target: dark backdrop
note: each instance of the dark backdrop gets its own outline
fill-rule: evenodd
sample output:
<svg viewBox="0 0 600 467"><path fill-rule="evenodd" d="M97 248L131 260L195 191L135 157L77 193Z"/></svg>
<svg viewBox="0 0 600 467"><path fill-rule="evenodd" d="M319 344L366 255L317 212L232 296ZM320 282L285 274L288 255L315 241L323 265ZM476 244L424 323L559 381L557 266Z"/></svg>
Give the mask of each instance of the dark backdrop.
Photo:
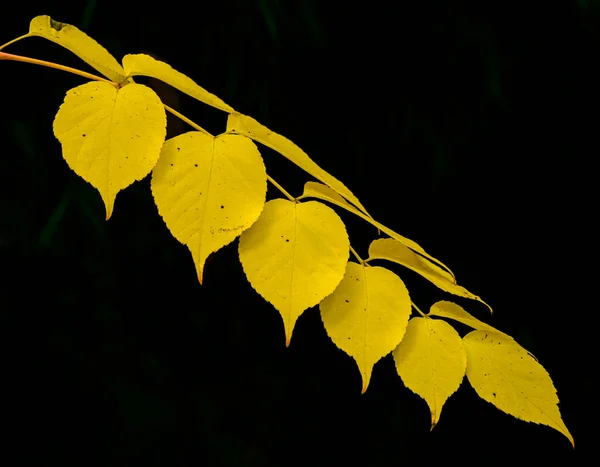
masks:
<svg viewBox="0 0 600 467"><path fill-rule="evenodd" d="M342 465L352 460L370 466L456 462L475 465L525 461L531 465L574 465L591 452L591 422L597 365L591 361L594 306L579 298L593 283L584 279L594 266L583 220L591 216L587 184L598 149L597 124L600 5L596 1L512 2L377 2L351 4L310 0L247 0L148 3L91 1L77 2L14 2L2 7L1 44L27 31L30 18L41 13L82 28L118 57L144 50L160 57L236 108L296 142L319 164L349 186L376 219L416 241L451 267L461 283L496 309L491 319L481 304L458 299L472 313L512 335L538 358L555 380L562 414L577 443L575 452L558 431L513 419L477 397L467 380L445 405L439 425L430 433L426 403L403 386L389 355L376 365L368 393L360 395L360 377L354 362L328 340L316 308L300 317L289 349L285 348L281 317L249 287L237 259L237 241L210 258L200 287L189 252L171 236L154 207L147 178L118 194L113 217L106 223L99 194L67 168L52 132L52 119L68 88L84 83L83 78L34 65L1 61L0 232L0 319L1 451L4 465L169 466L208 465ZM89 70L77 57L49 42L32 37L5 50ZM294 195L300 195L306 174L268 149L263 150L268 171ZM181 97L180 111L216 134L224 130L225 115L190 98ZM411 272L396 268L408 284L414 301L425 309L436 300L450 298ZM344 214L353 245L364 256L376 230Z"/></svg>

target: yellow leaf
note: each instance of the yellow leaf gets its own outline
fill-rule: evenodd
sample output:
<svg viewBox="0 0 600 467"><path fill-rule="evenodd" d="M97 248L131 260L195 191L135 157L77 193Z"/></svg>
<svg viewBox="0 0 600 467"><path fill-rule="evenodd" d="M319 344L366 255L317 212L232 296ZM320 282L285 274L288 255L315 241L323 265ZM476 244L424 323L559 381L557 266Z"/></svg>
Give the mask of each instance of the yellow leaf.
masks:
<svg viewBox="0 0 600 467"><path fill-rule="evenodd" d="M34 17L30 23L29 35L42 37L56 43L69 50L98 71L111 80L120 83L124 81L125 75L123 68L119 63L107 50L86 34L74 26L52 20L49 16L45 15Z"/></svg>
<svg viewBox="0 0 600 467"><path fill-rule="evenodd" d="M499 409L524 421L550 426L565 435L574 447L574 441L562 419L558 407L559 400L549 374L528 352L509 336L502 333L490 331L476 330L466 335L463 339L467 354L467 369L466 373L470 383L481 398L493 404Z"/></svg>
<svg viewBox="0 0 600 467"><path fill-rule="evenodd" d="M427 318L415 317L409 321L406 332L401 342L393 352L393 355L398 373L407 387L425 400L430 407L431 417L431 429L435 426L439 420L442 408L445 402L459 387L465 374L467 362L464 348L459 334L446 322Z"/></svg>
<svg viewBox="0 0 600 467"><path fill-rule="evenodd" d="M474 317L457 304L447 301L439 301L431 306L428 316L435 316L453 319L473 328L479 330L486 330L496 332L502 332L498 330Z"/></svg>
<svg viewBox="0 0 600 467"><path fill-rule="evenodd" d="M368 217L371 217L360 202L350 191L345 185L320 167L301 149L290 140L281 135L277 134L250 117L236 112L229 114L227 124L227 132L235 133L244 135L253 139L276 151L317 179L330 186L333 190L341 195L357 207Z"/></svg>
<svg viewBox="0 0 600 467"><path fill-rule="evenodd" d="M130 84L119 89L105 82L89 82L68 91L64 101L56 115L54 122L54 134L62 145L63 156L70 168L85 180L98 189L106 207L106 219L110 218L117 193L137 180L144 178L154 167L160 155L160 151L166 135L166 116L162 103L157 95L148 87L137 84Z"/></svg>
<svg viewBox="0 0 600 467"><path fill-rule="evenodd" d="M336 213L326 205L313 201L297 203L282 199L277 199L267 202L258 221L240 237L239 248L239 256L247 278L256 291L279 311L283 319L287 346L290 342L294 326L298 318L307 308L317 305L323 298L332 293L343 278L349 255L349 241L344 224Z"/></svg>
<svg viewBox="0 0 600 467"><path fill-rule="evenodd" d="M463 287L456 284L448 274L435 267L423 258L412 251L399 241L391 239L377 239L372 242L369 248L369 257L368 261L376 259L383 259L403 265L416 272L428 280L441 289L452 294L476 300L486 305L492 311L491 307L484 302L481 298L471 293Z"/></svg>
<svg viewBox="0 0 600 467"><path fill-rule="evenodd" d="M299 198L311 197L330 202L349 211L365 220L394 239L398 241L437 264L431 264L430 267L438 274L447 278L452 282L456 282L452 271L440 261L425 252L423 248L415 242L393 231L365 214L350 204L336 192L329 187L320 183L310 181L305 184L303 195Z"/></svg>
<svg viewBox="0 0 600 467"><path fill-rule="evenodd" d="M200 283L202 283L204 264L209 255L231 242L258 219L265 203L266 193L266 170L261 156L255 144L245 137L232 135L211 136L197 131L192 131L165 141L160 159L152 174L151 189L160 214L174 237L189 248L192 254Z"/></svg>
<svg viewBox="0 0 600 467"><path fill-rule="evenodd" d="M411 311L411 302L407 288L401 279L391 271L381 267L373 267L360 265L354 262L349 262L343 279L335 291L320 303L321 316L327 333L335 344L355 360L362 376L362 393L366 391L370 380L372 369L376 362L396 348L403 338Z"/></svg>
<svg viewBox="0 0 600 467"><path fill-rule="evenodd" d="M128 54L123 57L123 64L127 77L131 77L139 75L153 77L166 83L198 100L218 109L228 112L234 112L234 109L221 100L221 99L202 88L186 75L174 69L166 63L155 59L149 55L143 54Z"/></svg>

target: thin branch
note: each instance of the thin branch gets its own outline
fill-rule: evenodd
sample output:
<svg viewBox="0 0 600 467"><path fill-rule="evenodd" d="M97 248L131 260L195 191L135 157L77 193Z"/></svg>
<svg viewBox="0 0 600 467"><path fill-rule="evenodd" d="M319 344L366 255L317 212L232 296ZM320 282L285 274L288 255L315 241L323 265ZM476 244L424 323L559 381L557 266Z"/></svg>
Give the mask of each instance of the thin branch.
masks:
<svg viewBox="0 0 600 467"><path fill-rule="evenodd" d="M62 65L38 59L0 52L0 60L10 60L33 64L49 67L81 76L92 80L105 82L118 88L119 84L102 77L80 70Z"/></svg>

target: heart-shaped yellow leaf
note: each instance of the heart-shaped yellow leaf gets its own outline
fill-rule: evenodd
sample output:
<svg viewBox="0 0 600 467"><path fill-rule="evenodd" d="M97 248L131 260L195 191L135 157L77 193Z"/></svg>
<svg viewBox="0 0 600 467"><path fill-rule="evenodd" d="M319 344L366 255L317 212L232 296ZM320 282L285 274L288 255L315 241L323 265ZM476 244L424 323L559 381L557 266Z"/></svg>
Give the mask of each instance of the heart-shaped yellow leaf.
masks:
<svg viewBox="0 0 600 467"><path fill-rule="evenodd" d="M522 347L513 339L506 334L485 330L476 330L466 335L463 339L467 354L467 376L470 383L481 398L493 404L501 410L521 420L549 426L566 436L574 447L574 439L563 422L558 406L559 401L555 388L547 371Z"/></svg>
<svg viewBox="0 0 600 467"><path fill-rule="evenodd" d="M397 348L392 352L398 373L407 387L425 400L430 407L431 417L431 429L435 426L439 420L442 408L445 402L459 387L464 377L467 363L466 355L460 335L447 322L419 317L415 317L409 321L405 335Z"/></svg>
<svg viewBox="0 0 600 467"><path fill-rule="evenodd" d="M118 83L124 82L125 77L125 73L123 68L115 58L102 46L93 39L73 25L58 22L53 20L48 15L43 15L33 18L30 23L29 35L42 37L55 43L69 50L98 71L108 78Z"/></svg>
<svg viewBox="0 0 600 467"><path fill-rule="evenodd" d="M202 88L186 75L174 69L169 65L150 56L145 54L128 54L123 57L123 66L126 73L127 77L131 77L141 75L155 78L164 82L200 101L218 109L228 112L234 112L234 109L221 100L221 99Z"/></svg>
<svg viewBox="0 0 600 467"><path fill-rule="evenodd" d="M373 267L360 265L354 262L348 262L346 273L342 281L332 294L325 298L320 304L321 317L328 335L339 348L355 359L362 376L362 393L366 391L370 380L372 369L376 362L396 348L403 338L411 311L411 302L407 288L401 279L391 271L381 267Z"/></svg>
<svg viewBox="0 0 600 467"><path fill-rule="evenodd" d="M106 207L106 219L110 218L117 193L137 180L144 178L157 163L166 133L166 114L160 98L148 87L132 83L118 89L108 83L95 81L84 84L68 91L64 101L57 113L54 122L54 134L62 145L63 156L70 168L99 191Z"/></svg>
<svg viewBox="0 0 600 467"><path fill-rule="evenodd" d="M239 256L246 275L253 288L279 311L283 319L287 346L289 345L295 324L299 316L308 308L316 305L328 295L334 291L342 279L349 256L349 241L344 224L339 217L332 209L321 203L313 201L298 203L282 199L277 199L267 202L258 221L240 237L239 248Z"/></svg>
<svg viewBox="0 0 600 467"><path fill-rule="evenodd" d="M200 283L202 283L205 259L211 254L231 242L258 219L265 203L266 193L266 170L261 156L256 146L250 139L235 135L223 135L215 137L196 131L192 131L165 141L159 161L153 171L151 185L153 195L160 214L174 237L189 248L192 254Z"/></svg>

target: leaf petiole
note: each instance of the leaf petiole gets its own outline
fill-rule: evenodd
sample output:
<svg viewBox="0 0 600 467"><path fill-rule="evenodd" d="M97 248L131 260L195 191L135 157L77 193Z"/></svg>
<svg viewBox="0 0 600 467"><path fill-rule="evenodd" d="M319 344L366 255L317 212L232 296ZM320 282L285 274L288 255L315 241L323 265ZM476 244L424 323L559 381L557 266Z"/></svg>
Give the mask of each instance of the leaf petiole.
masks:
<svg viewBox="0 0 600 467"><path fill-rule="evenodd" d="M411 301L412 306L417 310L420 315L426 318L428 316L422 312L417 306L414 302Z"/></svg>
<svg viewBox="0 0 600 467"><path fill-rule="evenodd" d="M4 48L15 43L16 42L22 39L29 37L29 34L25 34L10 41L2 45L0 45L0 51Z"/></svg>
<svg viewBox="0 0 600 467"><path fill-rule="evenodd" d="M365 261L363 260L362 259L358 254L353 248L354 247L350 246L350 250L354 255L357 259L360 264L363 265L367 265Z"/></svg>
<svg viewBox="0 0 600 467"><path fill-rule="evenodd" d="M287 191L270 176L267 173L267 179L278 189L291 201L293 202L297 202L297 199L293 198Z"/></svg>

